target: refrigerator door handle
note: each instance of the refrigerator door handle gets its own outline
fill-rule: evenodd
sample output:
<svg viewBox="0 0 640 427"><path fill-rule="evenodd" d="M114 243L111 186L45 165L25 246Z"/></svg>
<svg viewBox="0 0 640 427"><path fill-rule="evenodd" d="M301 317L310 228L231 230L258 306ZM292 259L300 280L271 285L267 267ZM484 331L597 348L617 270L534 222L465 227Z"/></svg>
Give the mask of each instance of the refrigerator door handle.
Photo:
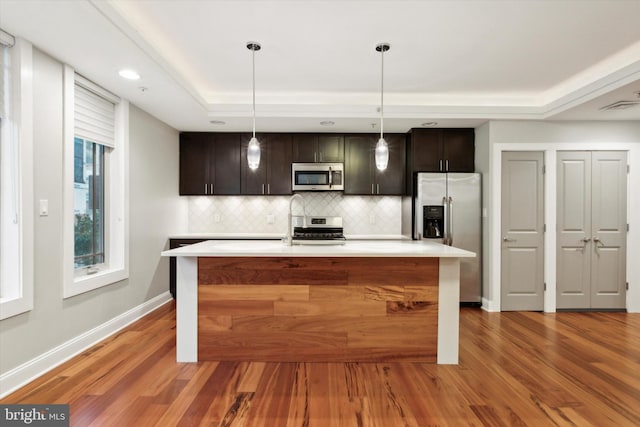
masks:
<svg viewBox="0 0 640 427"><path fill-rule="evenodd" d="M453 212L453 201L452 197L449 197L449 207L448 211L449 217L449 241L448 246L452 246L453 237L454 233Z"/></svg>
<svg viewBox="0 0 640 427"><path fill-rule="evenodd" d="M444 210L444 218L443 237L442 235L443 240L443 244L447 245L449 233L448 234L449 224L448 209L447 198L443 196L442 198L442 202Z"/></svg>

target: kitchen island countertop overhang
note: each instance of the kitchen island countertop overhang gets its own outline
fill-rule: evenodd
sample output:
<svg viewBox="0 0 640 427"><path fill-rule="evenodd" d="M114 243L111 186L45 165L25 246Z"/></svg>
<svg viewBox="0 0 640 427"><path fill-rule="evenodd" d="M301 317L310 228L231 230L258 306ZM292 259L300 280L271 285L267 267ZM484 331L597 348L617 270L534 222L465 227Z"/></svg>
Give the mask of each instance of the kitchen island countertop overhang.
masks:
<svg viewBox="0 0 640 427"><path fill-rule="evenodd" d="M389 241L382 240L348 241L343 245L287 245L283 242L262 240L222 241L212 240L162 252L162 256L177 257L177 282L178 290L176 322L177 362L196 362L204 357L236 357L241 359L252 353L272 361L294 353L297 347L303 361L335 360L374 361L377 353L384 360L435 361L439 364L458 364L460 258L474 257L475 253L428 241ZM386 323L397 331L414 330L416 335L403 338L396 332L385 332ZM318 353L306 354L306 345L318 346ZM264 327L267 333L247 334L247 330ZM308 327L312 318L315 323L311 329L301 332L302 327ZM324 335L320 332L332 325L338 326ZM386 348L377 345L385 340L389 341ZM373 336L379 329L386 337ZM291 347L285 354L277 348ZM423 341L426 348L418 348Z"/></svg>
<svg viewBox="0 0 640 427"><path fill-rule="evenodd" d="M228 256L251 257L289 256L296 257L412 257L461 258L475 257L475 253L461 249L425 240L416 241L412 240L348 240L345 244L327 245L313 245L297 244L290 246L279 240L209 240L198 243L162 252L162 256L179 257L207 257Z"/></svg>

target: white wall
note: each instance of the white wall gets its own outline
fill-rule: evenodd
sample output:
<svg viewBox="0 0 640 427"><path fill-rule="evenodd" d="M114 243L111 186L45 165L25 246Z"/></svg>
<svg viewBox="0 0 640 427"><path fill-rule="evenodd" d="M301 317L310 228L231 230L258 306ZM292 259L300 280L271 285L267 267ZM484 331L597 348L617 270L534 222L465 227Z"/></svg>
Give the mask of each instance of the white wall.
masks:
<svg viewBox="0 0 640 427"><path fill-rule="evenodd" d="M491 189L492 177L491 172L490 123L489 121L475 130L475 162L476 172L482 173L482 192L483 206L482 229L482 254L489 254L489 250L491 231L491 200ZM492 293L492 287L488 285L490 281L491 264L488 256L482 256L482 279L483 287L482 291L483 307L493 298Z"/></svg>
<svg viewBox="0 0 640 427"><path fill-rule="evenodd" d="M503 151L544 151L547 170L545 177L545 221L548 231L545 236L545 281L547 285L545 296L545 311L555 311L555 253L556 241L555 237L556 185L555 159L557 150L628 150L630 167L628 201L628 220L630 227L627 243L627 279L629 283L629 291L627 295L627 311L632 312L640 312L640 264L634 261L640 259L640 194L635 183L640 183L640 122L611 121L607 122L552 122L496 121L489 124L490 165L492 179L490 192L485 195L485 203L489 204L492 212L489 229L490 235L489 248L485 258L491 263L489 267L489 281L484 285L491 288L490 292L491 298L484 304L484 308L493 311L500 311L500 201L501 156Z"/></svg>
<svg viewBox="0 0 640 427"><path fill-rule="evenodd" d="M63 138L63 64L34 48L33 66L34 144L34 200L45 199L49 200L49 215L44 217L36 216L34 227L34 310L0 321L0 375L10 371L104 324L128 311L168 292L168 260L160 257L160 252L167 247L167 236L177 230L180 223L186 223L186 209L178 195L178 132L133 106L130 112L130 279L67 299L62 298L62 216L63 184L62 180ZM0 383L0 395L5 391Z"/></svg>

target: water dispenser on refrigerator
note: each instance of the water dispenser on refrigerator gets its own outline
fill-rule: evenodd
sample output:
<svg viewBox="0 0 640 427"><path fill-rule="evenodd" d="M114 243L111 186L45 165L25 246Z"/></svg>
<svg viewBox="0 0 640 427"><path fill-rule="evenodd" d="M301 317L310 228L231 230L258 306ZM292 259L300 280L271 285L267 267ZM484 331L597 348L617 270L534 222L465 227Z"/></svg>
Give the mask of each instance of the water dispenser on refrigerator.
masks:
<svg viewBox="0 0 640 427"><path fill-rule="evenodd" d="M435 239L439 239L443 238L444 226L444 206L440 205L425 205L423 208L423 238Z"/></svg>

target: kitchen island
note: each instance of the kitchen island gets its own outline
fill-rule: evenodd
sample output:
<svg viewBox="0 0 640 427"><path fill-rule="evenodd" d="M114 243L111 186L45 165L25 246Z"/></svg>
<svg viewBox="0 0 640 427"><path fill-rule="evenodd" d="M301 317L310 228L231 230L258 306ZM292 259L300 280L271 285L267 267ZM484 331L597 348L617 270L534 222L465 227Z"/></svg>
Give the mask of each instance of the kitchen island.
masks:
<svg viewBox="0 0 640 427"><path fill-rule="evenodd" d="M408 361L445 364L458 364L459 284L460 258L473 257L474 253L427 241L348 241L343 245L287 245L280 241L222 241L210 240L181 248L165 251L161 255L177 257L177 362L193 362L204 360L310 361Z"/></svg>

